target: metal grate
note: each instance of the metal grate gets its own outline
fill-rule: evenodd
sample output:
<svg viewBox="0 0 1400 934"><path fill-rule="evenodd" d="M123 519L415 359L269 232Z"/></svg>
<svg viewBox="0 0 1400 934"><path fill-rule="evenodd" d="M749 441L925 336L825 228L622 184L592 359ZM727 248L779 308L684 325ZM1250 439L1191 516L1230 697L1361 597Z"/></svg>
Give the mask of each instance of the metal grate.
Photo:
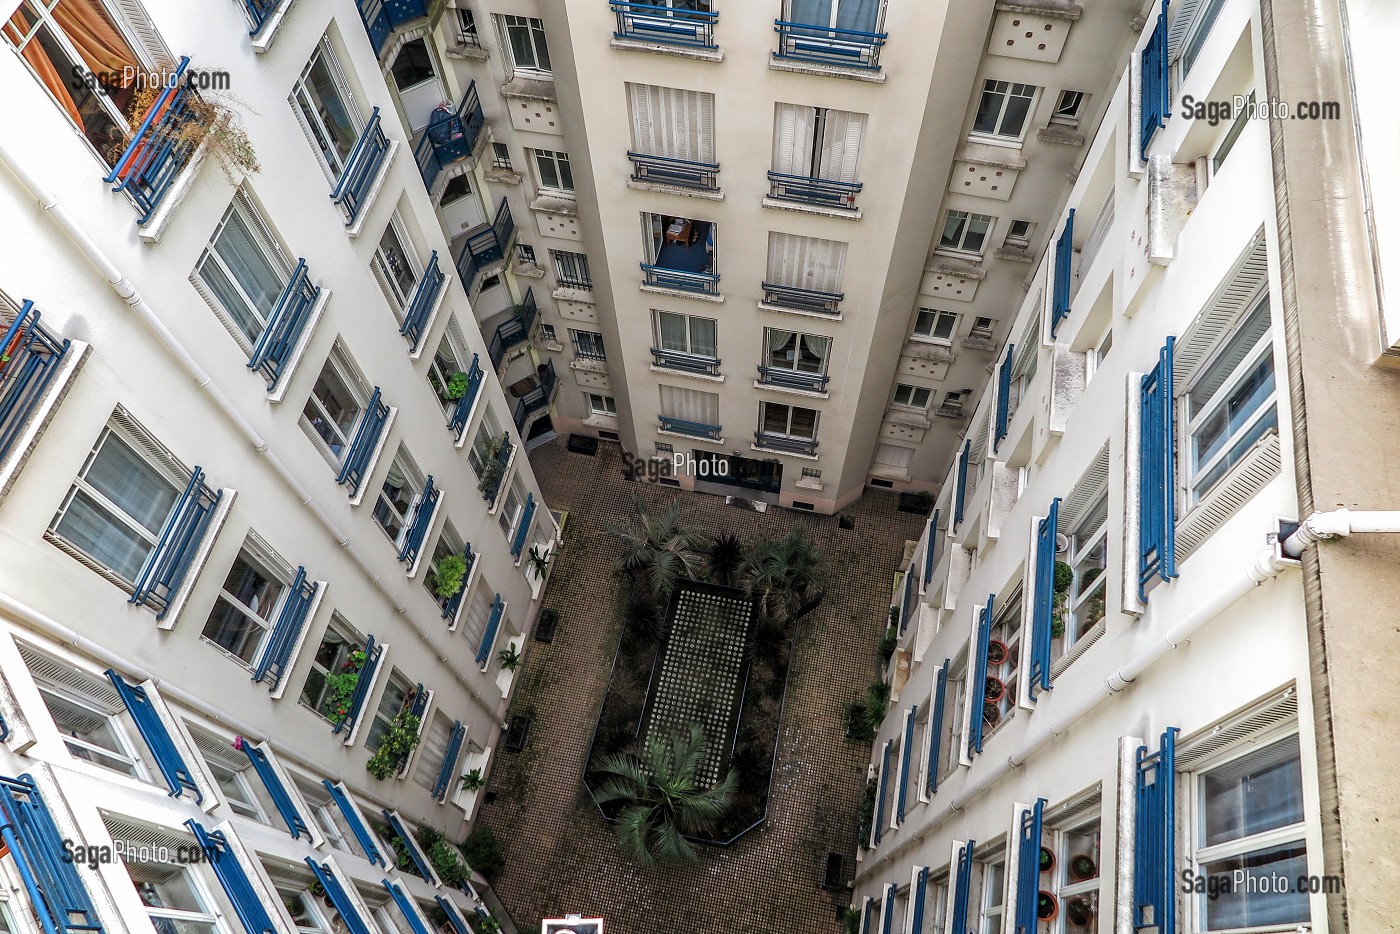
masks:
<svg viewBox="0 0 1400 934"><path fill-rule="evenodd" d="M1297 722L1298 712L1296 688L1289 687L1241 712L1225 723L1219 723L1181 741L1176 760L1178 771L1189 771L1208 758L1233 744L1250 742L1266 731L1286 722Z"/></svg>
<svg viewBox="0 0 1400 934"><path fill-rule="evenodd" d="M63 688L105 710L111 715L124 709L121 697L105 679L57 659L23 642L17 641L17 646L26 665L35 679L51 686Z"/></svg>

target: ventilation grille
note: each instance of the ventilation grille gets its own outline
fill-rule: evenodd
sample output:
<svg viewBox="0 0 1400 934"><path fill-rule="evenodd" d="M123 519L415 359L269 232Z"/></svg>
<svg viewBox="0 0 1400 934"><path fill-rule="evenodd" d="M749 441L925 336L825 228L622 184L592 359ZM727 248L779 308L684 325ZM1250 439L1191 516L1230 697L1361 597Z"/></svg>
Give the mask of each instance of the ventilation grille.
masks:
<svg viewBox="0 0 1400 934"><path fill-rule="evenodd" d="M1076 528L1087 512L1107 491L1109 480L1109 449L1106 443L1096 456L1084 474L1078 481L1069 497L1064 500L1059 510L1059 528L1071 530Z"/></svg>
<svg viewBox="0 0 1400 934"><path fill-rule="evenodd" d="M1033 360L1041 345L1038 333L1041 329L1041 310L1043 303L1043 291L1039 291L1031 306L1033 310L1027 319L1016 343L1016 349L1013 360L1012 379L1018 379L1026 372L1029 362Z"/></svg>
<svg viewBox="0 0 1400 934"><path fill-rule="evenodd" d="M118 405L112 414L110 422L126 433L140 448L142 454L161 465L168 472L179 479L180 484L187 484L192 476L191 471L186 467L148 431L123 407Z"/></svg>
<svg viewBox="0 0 1400 934"><path fill-rule="evenodd" d="M1229 330L1251 306L1255 297L1267 286L1267 251L1262 228L1256 235L1242 258L1226 277L1225 281L1177 342L1173 362L1173 392L1178 395L1184 392L1200 367Z"/></svg>
<svg viewBox="0 0 1400 934"><path fill-rule="evenodd" d="M987 417L981 418L973 441L970 456L970 463L982 463L986 458L987 454L988 440L990 432L990 412ZM974 485L970 481L969 488Z"/></svg>
<svg viewBox="0 0 1400 934"><path fill-rule="evenodd" d="M1290 687L1219 724L1178 742L1176 757L1178 771L1188 771L1215 754L1234 744L1253 742L1263 733L1285 723L1296 722L1298 714L1296 688Z"/></svg>
<svg viewBox="0 0 1400 934"><path fill-rule="evenodd" d="M233 772L239 772L249 767L250 761L245 753L233 748L231 740L216 735L202 728L187 724L188 729L195 746L201 756L207 761L221 766Z"/></svg>
<svg viewBox="0 0 1400 934"><path fill-rule="evenodd" d="M1235 465L1225 479L1188 513L1177 526L1176 547L1178 562L1188 557L1266 484L1279 473L1281 466L1280 440L1277 433L1273 432L1258 442L1242 460Z"/></svg>
<svg viewBox="0 0 1400 934"><path fill-rule="evenodd" d="M1077 641L1073 644L1069 650L1052 664L1051 671L1052 680L1079 658L1097 641L1101 638L1106 630L1106 617L1097 623Z"/></svg>
<svg viewBox="0 0 1400 934"><path fill-rule="evenodd" d="M124 706L120 696L106 679L59 660L21 641L17 641L17 646L26 665L35 679L47 685L64 689L112 713L120 712Z"/></svg>
<svg viewBox="0 0 1400 934"><path fill-rule="evenodd" d="M194 837L166 828L160 828L132 822L104 814L103 821L114 842L120 842L126 850L122 857L129 862L175 862L178 853L195 845ZM138 858L148 856L149 860Z"/></svg>
<svg viewBox="0 0 1400 934"><path fill-rule="evenodd" d="M1047 809L1044 815L1044 821L1047 826L1061 826L1074 823L1086 816L1100 809L1102 802L1102 783L1097 783L1092 787L1074 796L1062 803Z"/></svg>

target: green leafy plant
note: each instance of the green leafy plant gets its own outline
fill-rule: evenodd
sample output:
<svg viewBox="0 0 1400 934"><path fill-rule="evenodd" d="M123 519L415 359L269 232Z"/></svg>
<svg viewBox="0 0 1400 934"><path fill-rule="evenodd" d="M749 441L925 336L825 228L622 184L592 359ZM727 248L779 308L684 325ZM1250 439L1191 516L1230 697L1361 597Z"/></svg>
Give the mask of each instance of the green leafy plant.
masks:
<svg viewBox="0 0 1400 934"><path fill-rule="evenodd" d="M473 923L477 934L500 934L502 928L499 923L491 915L483 916L478 915Z"/></svg>
<svg viewBox="0 0 1400 934"><path fill-rule="evenodd" d="M466 791L473 792L482 788L486 784L481 768L475 768L460 776L459 780Z"/></svg>
<svg viewBox="0 0 1400 934"><path fill-rule="evenodd" d="M460 848L461 854L473 870L480 873L489 880L494 878L504 867L505 863L499 842L489 827L480 823L470 833Z"/></svg>
<svg viewBox="0 0 1400 934"><path fill-rule="evenodd" d="M896 650L898 643L898 631L896 626L890 626L881 639L879 645L879 652L882 664L887 664Z"/></svg>
<svg viewBox="0 0 1400 934"><path fill-rule="evenodd" d="M631 525L615 524L608 527L609 532L621 539L622 551L616 562L617 569L627 575L633 584L645 586L658 598L669 596L679 578L695 578L701 569L701 559L696 552L702 542L697 533L681 528L680 501L673 501L667 511L659 516L652 516L641 496L633 496L637 522Z"/></svg>
<svg viewBox="0 0 1400 934"><path fill-rule="evenodd" d="M847 704L844 711L846 735L851 740L863 742L868 742L874 739L876 728L872 725L870 715L870 708L864 700L855 700Z"/></svg>
<svg viewBox="0 0 1400 934"><path fill-rule="evenodd" d="M1072 568L1068 563L1056 560L1054 570L1053 592L1057 594L1064 594L1068 592L1073 582L1074 573Z"/></svg>
<svg viewBox="0 0 1400 934"><path fill-rule="evenodd" d="M471 868L457 845L437 829L419 826L414 835L433 869L444 884L450 887L458 887L470 876Z"/></svg>
<svg viewBox="0 0 1400 934"><path fill-rule="evenodd" d="M326 706L329 711L329 719L338 726L348 717L350 704L359 681L360 673L366 660L366 654L362 649L353 650L338 672L331 673L325 676L326 696Z"/></svg>
<svg viewBox="0 0 1400 934"><path fill-rule="evenodd" d="M862 920L860 911L852 907L847 907L844 911L841 919L843 934L859 934L859 928Z"/></svg>
<svg viewBox="0 0 1400 934"><path fill-rule="evenodd" d="M868 779L862 798L861 804L859 828L860 832L860 849L868 849L870 837L872 833L878 793L878 778L874 777Z"/></svg>
<svg viewBox="0 0 1400 934"><path fill-rule="evenodd" d="M508 644L505 648L501 649L497 654L502 668L507 671L512 672L517 671L524 659L513 644Z"/></svg>
<svg viewBox="0 0 1400 934"><path fill-rule="evenodd" d="M727 586L732 585L744 561L744 548L738 537L732 533L724 533L713 538L706 551L706 562L710 578L715 583Z"/></svg>
<svg viewBox="0 0 1400 934"><path fill-rule="evenodd" d="M552 555L551 551L547 549L542 550L536 545L531 545L528 552L527 563L538 579L543 579L547 572Z"/></svg>
<svg viewBox="0 0 1400 934"><path fill-rule="evenodd" d="M494 498L497 493L504 478L506 466L500 456L509 437L504 432L500 437L491 439L482 453L483 462L478 482L478 491L488 498Z"/></svg>
<svg viewBox="0 0 1400 934"><path fill-rule="evenodd" d="M761 611L771 619L790 620L816 590L822 557L803 525L793 527L783 539L776 542L766 541L755 544L742 569L749 595L758 601Z"/></svg>
<svg viewBox="0 0 1400 934"><path fill-rule="evenodd" d="M434 591L440 599L450 599L460 592L463 588L468 567L465 556L458 554L448 554L437 561L435 572L435 580Z"/></svg>
<svg viewBox="0 0 1400 934"><path fill-rule="evenodd" d="M448 401L458 401L465 395L469 387L469 377L467 373L459 371L451 374L441 395Z"/></svg>
<svg viewBox="0 0 1400 934"><path fill-rule="evenodd" d="M891 688L890 684L882 681L875 681L867 688L867 698L866 702L869 709L869 715L871 722L877 726L882 722L888 710Z"/></svg>
<svg viewBox="0 0 1400 934"><path fill-rule="evenodd" d="M653 736L639 752L610 755L601 760L596 770L604 779L595 796L600 805L618 805L617 834L624 854L645 868L692 863L699 857L684 835L704 832L728 810L737 786L737 775L732 771L715 787L702 788L697 775L707 753L703 729L694 723L687 732L678 732L665 739Z"/></svg>
<svg viewBox="0 0 1400 934"><path fill-rule="evenodd" d="M397 773L420 742L420 717L403 710L395 718L391 727L380 739L380 744L366 764L367 771L378 780L385 780Z"/></svg>

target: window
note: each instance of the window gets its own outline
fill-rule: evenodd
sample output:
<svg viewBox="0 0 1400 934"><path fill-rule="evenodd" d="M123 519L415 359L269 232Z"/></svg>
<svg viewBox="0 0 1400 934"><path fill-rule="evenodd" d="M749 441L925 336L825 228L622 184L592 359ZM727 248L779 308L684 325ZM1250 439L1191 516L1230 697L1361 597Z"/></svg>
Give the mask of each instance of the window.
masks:
<svg viewBox="0 0 1400 934"><path fill-rule="evenodd" d="M449 320L447 328L429 364L426 374L427 381L438 397L445 413L451 414L457 404L457 399L452 398L451 381L457 373L465 376L470 367L470 356L465 349L465 339L454 315Z"/></svg>
<svg viewBox="0 0 1400 934"><path fill-rule="evenodd" d="M972 335L980 337L991 337L993 332L994 320L988 317L978 316L974 320L971 330Z"/></svg>
<svg viewBox="0 0 1400 934"><path fill-rule="evenodd" d="M715 226L712 222L677 216L646 213L641 215L647 264L692 274L715 274ZM675 285L671 277L666 277L657 283L669 288Z"/></svg>
<svg viewBox="0 0 1400 934"><path fill-rule="evenodd" d="M294 87L291 102L326 167L332 176L338 178L343 170L357 139L361 122L355 102L327 40L323 40Z"/></svg>
<svg viewBox="0 0 1400 934"><path fill-rule="evenodd" d="M1262 748L1244 747L1249 750L1194 774L1195 819L1190 831L1192 860L1197 873L1212 879L1243 871L1249 878L1295 880L1307 873L1302 777L1298 735L1293 735ZM1251 892L1248 886L1226 887L1213 898L1203 893L1195 897L1196 930L1209 931L1277 930L1310 921L1308 893L1291 889L1287 892Z"/></svg>
<svg viewBox="0 0 1400 934"><path fill-rule="evenodd" d="M439 207L446 207L468 198L475 198L475 192L472 185L472 174L467 173L451 177L445 184L438 201ZM480 203L478 198L475 202L479 208Z"/></svg>
<svg viewBox="0 0 1400 934"><path fill-rule="evenodd" d="M1087 95L1081 91L1065 89L1060 91L1050 120L1050 124L1059 124L1074 127L1078 126L1083 106L1087 99Z"/></svg>
<svg viewBox="0 0 1400 934"><path fill-rule="evenodd" d="M464 556L465 546L449 520L447 520L438 538L435 547L427 564L427 569L423 577L423 586L439 606L444 609L453 597L441 597L437 591L438 580L437 571L440 562L449 555ZM469 575L471 567L469 560L467 569ZM465 577L462 582L462 587L466 585Z"/></svg>
<svg viewBox="0 0 1400 934"><path fill-rule="evenodd" d="M669 455L674 454L674 446L668 442L655 442L655 449L658 456Z"/></svg>
<svg viewBox="0 0 1400 934"><path fill-rule="evenodd" d="M1237 324L1191 382L1185 400L1188 436L1188 487L1190 504L1199 503L1264 434L1277 430L1278 420L1275 396L1275 374L1270 335L1269 301L1267 293L1260 296L1241 323Z"/></svg>
<svg viewBox="0 0 1400 934"><path fill-rule="evenodd" d="M602 335L597 332L571 328L570 333L576 356L601 360L606 359Z"/></svg>
<svg viewBox="0 0 1400 934"><path fill-rule="evenodd" d="M435 710L423 733L423 737L413 767L413 781L427 791L431 792L435 789L439 774L445 765L454 725L452 720L440 711Z"/></svg>
<svg viewBox="0 0 1400 934"><path fill-rule="evenodd" d="M469 603L463 633L464 637L474 651L484 638L494 600L490 589L483 580Z"/></svg>
<svg viewBox="0 0 1400 934"><path fill-rule="evenodd" d="M611 396L592 393L585 393L586 400L590 411L592 415L617 416L617 409L615 399Z"/></svg>
<svg viewBox="0 0 1400 934"><path fill-rule="evenodd" d="M244 546L230 568L203 629L202 636L250 667L259 656L274 625L288 589L281 571L272 569L275 564L254 541L248 541Z"/></svg>
<svg viewBox="0 0 1400 934"><path fill-rule="evenodd" d="M474 14L470 8L458 7L456 13L455 31L457 45L472 48L481 48L479 33Z"/></svg>
<svg viewBox="0 0 1400 934"><path fill-rule="evenodd" d="M331 928L322 916L316 900L306 889L294 890L278 885L278 892L299 934L328 934ZM169 932L158 932L158 934L169 934ZM327 912L335 909L326 908Z"/></svg>
<svg viewBox="0 0 1400 934"><path fill-rule="evenodd" d="M940 410L946 413L961 414L963 407L963 400L965 393L958 391L946 391L940 409Z"/></svg>
<svg viewBox="0 0 1400 934"><path fill-rule="evenodd" d="M403 312L411 300L419 272L418 263L401 221L395 213L387 225L371 259L371 267L395 314L396 319L401 321Z"/></svg>
<svg viewBox="0 0 1400 934"><path fill-rule="evenodd" d="M402 92L433 80L436 76L433 59L423 38L418 38L404 42L395 58L390 70L397 90Z"/></svg>
<svg viewBox="0 0 1400 934"><path fill-rule="evenodd" d="M880 4L867 0L784 0L785 21L867 32L878 32Z"/></svg>
<svg viewBox="0 0 1400 934"><path fill-rule="evenodd" d="M772 328L765 328L765 367L814 374L825 374L832 343L831 338Z"/></svg>
<svg viewBox="0 0 1400 934"><path fill-rule="evenodd" d="M63 688L40 680L38 684L41 696L70 755L117 772L145 780L148 776L130 740L119 705L100 699L104 687L93 678L92 690L80 692L75 689Z"/></svg>
<svg viewBox="0 0 1400 934"><path fill-rule="evenodd" d="M351 848L347 840L350 830L344 823L344 817L322 784L306 780L299 776L292 777L302 798L311 810L317 826L331 847L342 852L351 852Z"/></svg>
<svg viewBox="0 0 1400 934"><path fill-rule="evenodd" d="M1223 0L1206 0L1195 10L1191 23L1187 26L1184 41L1184 46L1179 52L1183 77L1188 74L1199 56L1224 4ZM1172 49L1173 56L1178 55L1178 49Z"/></svg>
<svg viewBox="0 0 1400 934"><path fill-rule="evenodd" d="M414 508L425 483L423 476L406 448L401 444L380 488L372 513L373 518L397 548L402 542L402 537L409 524Z"/></svg>
<svg viewBox="0 0 1400 934"><path fill-rule="evenodd" d="M816 468L802 468L801 473L802 478L818 480L821 478L821 470Z"/></svg>
<svg viewBox="0 0 1400 934"><path fill-rule="evenodd" d="M190 870L172 864L131 862L127 861L125 866L138 895L156 931L162 934L219 934L220 929L211 899Z"/></svg>
<svg viewBox="0 0 1400 934"><path fill-rule="evenodd" d="M1032 85L987 79L984 83L978 107L972 127L973 134L1020 141L1036 95L1036 87Z"/></svg>
<svg viewBox="0 0 1400 934"><path fill-rule="evenodd" d="M300 702L328 719L332 719L336 712L334 705L341 700L328 677L358 670L359 662L355 655L363 655L364 641L350 630L337 615L327 627L315 654L300 696Z"/></svg>
<svg viewBox="0 0 1400 934"><path fill-rule="evenodd" d="M516 523L522 513L526 497L526 492L518 472L512 479L498 517L498 524L502 532L509 541L516 530Z"/></svg>
<svg viewBox="0 0 1400 934"><path fill-rule="evenodd" d="M513 166L508 147L506 144L492 141L492 164L494 169L508 172L513 171Z"/></svg>
<svg viewBox="0 0 1400 934"><path fill-rule="evenodd" d="M528 266L538 266L538 261L536 252L533 246L528 244L518 243L515 248L516 260L519 265Z"/></svg>
<svg viewBox="0 0 1400 934"><path fill-rule="evenodd" d="M126 583L134 583L150 553L155 549L163 526L186 485L189 477L177 478L169 464L159 464L136 438L115 426L104 428L50 527L62 542L104 567Z"/></svg>
<svg viewBox="0 0 1400 934"><path fill-rule="evenodd" d="M940 740L941 762L936 764L939 783L961 763L964 729L964 716L967 705L967 656L964 650L949 666L945 681L945 704L943 724L943 734Z"/></svg>
<svg viewBox="0 0 1400 934"><path fill-rule="evenodd" d="M1212 159L1212 171L1217 173L1235 145L1239 137L1250 121L1251 115L1255 113L1256 103L1255 91L1251 90L1242 108L1238 110L1224 136Z"/></svg>
<svg viewBox="0 0 1400 934"><path fill-rule="evenodd" d="M717 322L713 319L656 310L653 312L656 344L657 349L712 358L717 357Z"/></svg>
<svg viewBox="0 0 1400 934"><path fill-rule="evenodd" d="M760 404L762 429L764 433L809 440L815 439L819 414L816 410L797 406L765 402Z"/></svg>
<svg viewBox="0 0 1400 934"><path fill-rule="evenodd" d="M981 934L1001 934L1005 903L1006 866L1004 861L983 864L982 877L982 915Z"/></svg>
<svg viewBox="0 0 1400 934"><path fill-rule="evenodd" d="M988 234L995 220L992 216L953 210L946 211L945 223L940 237L939 248L952 251L981 254Z"/></svg>
<svg viewBox="0 0 1400 934"><path fill-rule="evenodd" d="M917 315L913 335L914 337L937 342L950 343L955 332L958 320L958 314L950 312L925 309L920 309Z"/></svg>
<svg viewBox="0 0 1400 934"><path fill-rule="evenodd" d="M523 74L529 76L552 77L552 68L543 23L541 19L514 15L497 15L495 19L501 36L501 43L513 74Z"/></svg>
<svg viewBox="0 0 1400 934"><path fill-rule="evenodd" d="M149 71L149 62L123 38L128 33L100 0L34 0L21 4L3 28L3 35L108 167L114 167L124 152L133 131L143 119L135 73L120 78L122 66L133 67L137 72Z"/></svg>
<svg viewBox="0 0 1400 934"><path fill-rule="evenodd" d="M1042 842L1055 856L1055 864L1050 871L1053 890L1058 899L1066 934L1078 934L1092 930L1099 908L1101 849L1100 818L1096 816L1086 821L1077 817L1067 819L1061 827L1048 828Z"/></svg>
<svg viewBox="0 0 1400 934"><path fill-rule="evenodd" d="M894 405L925 410L931 401L932 390L928 388L902 384L897 384L893 401Z"/></svg>
<svg viewBox="0 0 1400 934"><path fill-rule="evenodd" d="M986 688L984 708L980 713L983 718L985 735L990 735L1002 721L1010 718L1015 713L1019 691L1018 670L1020 658L1021 618L1021 592L1019 586L1008 599L1004 599L990 629ZM992 663L999 645L1002 658L1001 663Z"/></svg>
<svg viewBox="0 0 1400 934"><path fill-rule="evenodd" d="M1068 547L1063 559L1072 570L1072 580L1061 605L1054 607L1052 658L1058 658L1092 630L1105 617L1106 597L1107 535L1107 490L1088 510L1086 514L1070 532Z"/></svg>
<svg viewBox="0 0 1400 934"><path fill-rule="evenodd" d="M215 780L222 796L235 813L262 823L268 823L267 815L276 808L265 796L265 786L253 770L250 759L243 751L235 748L231 737L218 735L188 722L187 727L196 748L208 771Z"/></svg>
<svg viewBox="0 0 1400 934"><path fill-rule="evenodd" d="M247 341L244 351L249 351L261 335L291 273L291 268L283 252L274 242L262 218L245 192L239 191L211 237L208 245L195 266L195 276Z"/></svg>
<svg viewBox="0 0 1400 934"><path fill-rule="evenodd" d="M369 396L362 381L337 340L313 387L312 391L304 407L301 420L304 430L318 442L318 446L334 465L339 466L354 437L355 429L363 415Z"/></svg>
<svg viewBox="0 0 1400 934"><path fill-rule="evenodd" d="M538 327L540 339L545 342L553 343L557 343L557 335L555 326L553 324L541 323Z"/></svg>
<svg viewBox="0 0 1400 934"><path fill-rule="evenodd" d="M586 254L560 250L549 250L559 285L587 290L592 290L591 274Z"/></svg>
<svg viewBox="0 0 1400 934"><path fill-rule="evenodd" d="M769 233L769 252L766 282L787 287L833 294L841 294L848 243L774 232Z"/></svg>
<svg viewBox="0 0 1400 934"><path fill-rule="evenodd" d="M867 115L817 107L778 103L776 107L772 171L784 175L848 183L857 183L861 148Z"/></svg>
<svg viewBox="0 0 1400 934"><path fill-rule="evenodd" d="M639 84L627 82L627 90L632 126L632 150L640 154L708 164L715 163L714 124L714 97L712 93Z"/></svg>
<svg viewBox="0 0 1400 934"><path fill-rule="evenodd" d="M1028 247L1034 227L1032 222L1024 220L1012 220L1004 242L1006 246L1023 248Z"/></svg>
<svg viewBox="0 0 1400 934"><path fill-rule="evenodd" d="M660 402L660 416L664 419L671 419L709 426L719 426L719 394L662 384L659 388Z"/></svg>
<svg viewBox="0 0 1400 934"><path fill-rule="evenodd" d="M415 687L395 668L388 679L367 731L365 745L370 752L377 751L384 738L392 729L399 714L407 710L414 697Z"/></svg>
<svg viewBox="0 0 1400 934"><path fill-rule="evenodd" d="M563 152L536 149L531 151L535 162L539 187L552 193L574 194L574 184L568 154Z"/></svg>
<svg viewBox="0 0 1400 934"><path fill-rule="evenodd" d="M472 446L468 453L468 462L479 479L487 462L495 456L495 446L503 433L493 412L488 407L484 413L481 422L473 439Z"/></svg>

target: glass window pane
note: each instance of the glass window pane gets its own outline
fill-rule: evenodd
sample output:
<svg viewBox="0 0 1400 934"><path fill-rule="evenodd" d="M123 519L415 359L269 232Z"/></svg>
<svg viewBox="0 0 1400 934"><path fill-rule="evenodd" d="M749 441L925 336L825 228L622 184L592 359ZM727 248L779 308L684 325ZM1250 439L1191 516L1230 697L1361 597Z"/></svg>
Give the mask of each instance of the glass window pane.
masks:
<svg viewBox="0 0 1400 934"><path fill-rule="evenodd" d="M1210 880L1221 878L1215 897L1201 895L1200 901L1207 931L1230 930L1276 925L1302 924L1310 920L1308 893L1296 890L1296 880L1307 873L1306 846L1301 840L1201 865L1201 872Z"/></svg>
<svg viewBox="0 0 1400 934"><path fill-rule="evenodd" d="M1209 846L1301 822L1303 818L1302 783L1298 736L1294 736L1209 771L1202 778L1204 845Z"/></svg>
<svg viewBox="0 0 1400 934"><path fill-rule="evenodd" d="M158 534L180 491L115 434L109 433L85 475L86 481L127 515L154 534Z"/></svg>
<svg viewBox="0 0 1400 934"><path fill-rule="evenodd" d="M76 492L55 529L58 534L75 547L125 580L134 581L154 545L129 526L119 521L83 491Z"/></svg>

